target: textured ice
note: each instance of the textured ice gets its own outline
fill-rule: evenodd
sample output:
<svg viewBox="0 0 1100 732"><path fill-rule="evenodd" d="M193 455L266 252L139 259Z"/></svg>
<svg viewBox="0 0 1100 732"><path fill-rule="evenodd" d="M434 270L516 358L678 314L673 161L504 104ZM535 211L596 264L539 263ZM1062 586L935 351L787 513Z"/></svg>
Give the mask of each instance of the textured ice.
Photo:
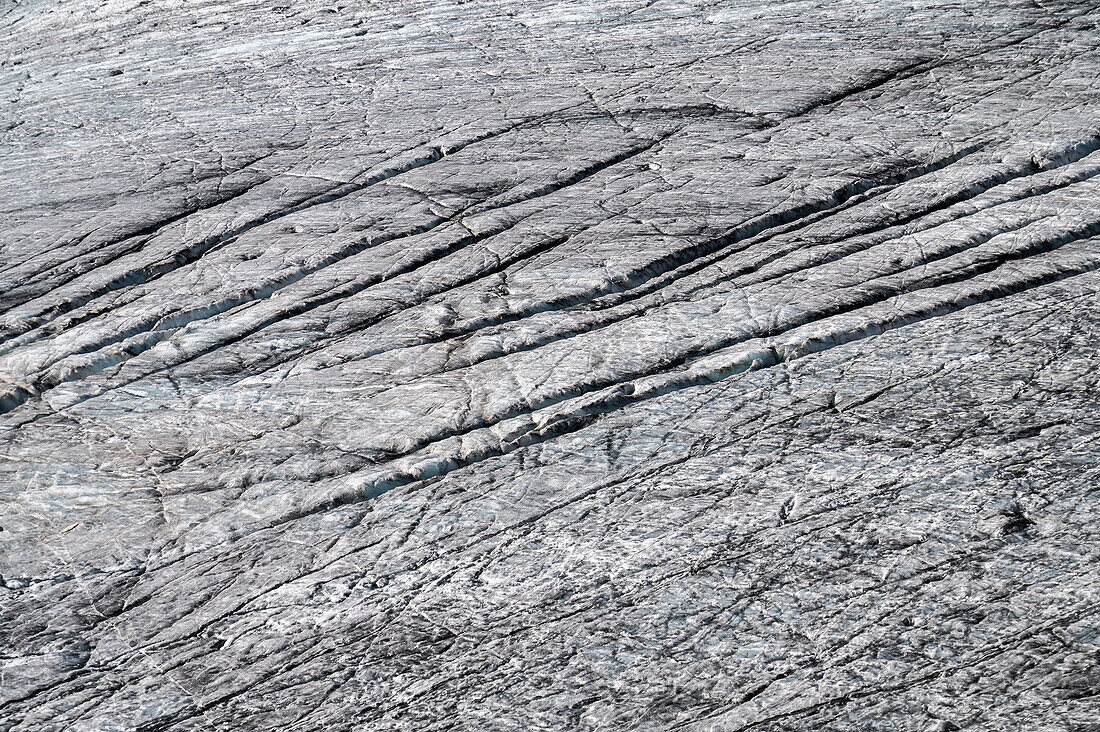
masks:
<svg viewBox="0 0 1100 732"><path fill-rule="evenodd" d="M256 2L28 0L0 10L0 730L953 730L1095 730L1100 714L1100 329L1100 34L1096 4L1070 1L630 2Z"/></svg>

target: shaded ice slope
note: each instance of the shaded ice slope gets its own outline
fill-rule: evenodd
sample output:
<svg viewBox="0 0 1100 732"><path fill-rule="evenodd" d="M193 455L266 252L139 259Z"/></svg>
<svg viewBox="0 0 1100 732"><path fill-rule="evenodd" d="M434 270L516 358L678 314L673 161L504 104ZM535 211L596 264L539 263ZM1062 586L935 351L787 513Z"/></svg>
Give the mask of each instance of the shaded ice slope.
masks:
<svg viewBox="0 0 1100 732"><path fill-rule="evenodd" d="M20 3L3 11L0 232L0 729L1089 729L1098 717L1097 369L1100 245L1100 32L1090 3L656 3Z"/></svg>

